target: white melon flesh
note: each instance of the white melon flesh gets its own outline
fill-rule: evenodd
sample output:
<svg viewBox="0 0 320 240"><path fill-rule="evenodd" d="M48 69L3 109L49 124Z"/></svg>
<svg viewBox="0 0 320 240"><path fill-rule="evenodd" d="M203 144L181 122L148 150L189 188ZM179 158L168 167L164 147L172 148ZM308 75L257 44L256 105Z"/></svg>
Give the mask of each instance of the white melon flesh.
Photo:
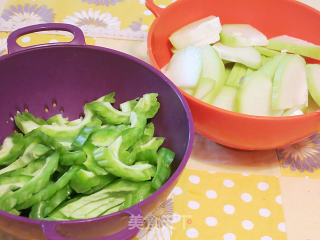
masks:
<svg viewBox="0 0 320 240"><path fill-rule="evenodd" d="M195 92L195 97L199 98L206 102L211 103L211 102L221 89L224 84L225 78L225 67L217 52L209 45L201 47L202 57L202 66L201 79L198 84L197 88ZM207 80L211 79L211 83Z"/></svg>
<svg viewBox="0 0 320 240"><path fill-rule="evenodd" d="M268 76L261 72L257 71L250 74L250 75L245 77L241 85L236 97L235 106L235 110L240 113L259 116L271 116L271 104L272 84L272 80Z"/></svg>
<svg viewBox="0 0 320 240"><path fill-rule="evenodd" d="M307 74L308 88L311 96L318 106L320 106L320 65L318 64L307 64L306 68Z"/></svg>
<svg viewBox="0 0 320 240"><path fill-rule="evenodd" d="M233 62L238 62L243 64L251 68L256 69L260 67L261 63L261 56L259 52L255 49L252 47L232 47L226 46L220 43L218 43L213 45L213 46L217 51L222 59L227 60Z"/></svg>
<svg viewBox="0 0 320 240"><path fill-rule="evenodd" d="M185 48L189 45L194 45L199 46L207 44L212 44L220 40L220 33L222 28L219 17L211 16L207 17L191 23L179 29L170 36L169 39L173 46L177 49Z"/></svg>
<svg viewBox="0 0 320 240"><path fill-rule="evenodd" d="M237 47L263 46L269 45L268 44L268 40L266 36L261 32L252 26L248 24L226 24L222 26L222 30L220 34L221 42L223 44L228 46Z"/></svg>
<svg viewBox="0 0 320 240"><path fill-rule="evenodd" d="M223 86L221 90L217 96L215 98L211 104L215 106L226 110L232 111L234 110L234 106L236 94L237 92L237 88L227 86Z"/></svg>
<svg viewBox="0 0 320 240"><path fill-rule="evenodd" d="M320 60L320 46L297 38L285 35L281 35L283 36L279 36L269 39L268 49L269 48L275 50L282 51L286 51L292 53L298 54L303 56L313 58L319 60Z"/></svg>
<svg viewBox="0 0 320 240"><path fill-rule="evenodd" d="M202 67L202 56L200 48L193 46L189 46L185 48L177 51L172 57L170 61L165 70L164 74L179 87L191 88L195 87L200 76L201 71Z"/></svg>
<svg viewBox="0 0 320 240"><path fill-rule="evenodd" d="M287 109L303 105L305 104L307 107L308 95L308 91L305 61L303 58L298 55L286 55L281 61L275 73L273 81L272 100L272 109L277 110L283 109Z"/></svg>

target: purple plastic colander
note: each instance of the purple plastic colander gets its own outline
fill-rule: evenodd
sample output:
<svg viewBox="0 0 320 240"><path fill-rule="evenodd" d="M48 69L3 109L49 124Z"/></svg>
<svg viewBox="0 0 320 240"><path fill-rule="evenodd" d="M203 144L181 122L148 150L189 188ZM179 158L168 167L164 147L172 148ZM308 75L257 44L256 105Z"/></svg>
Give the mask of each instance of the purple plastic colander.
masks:
<svg viewBox="0 0 320 240"><path fill-rule="evenodd" d="M52 23L36 25L20 29L9 35L8 42L8 55L0 57L1 86L0 91L0 143L15 130L13 118L17 112L28 111L38 117L47 118L58 113L62 113L71 120L78 118L82 115L83 105L87 102L114 91L117 103L139 97L145 93L158 92L161 106L159 112L153 121L156 129L155 135L166 137L165 146L176 152L176 157L172 165L173 173L169 180L157 191L145 200L127 209L108 215L92 219L65 221L41 221L13 215L0 210L0 230L23 239L40 239L57 240L80 239L113 240L123 240L130 239L138 233L139 227L128 227L129 216L147 216L165 200L177 181L186 164L191 152L193 140L193 122L189 108L184 98L176 87L160 72L148 64L132 56L113 50L95 46L86 45L82 31L73 25ZM70 43L62 43L46 44L28 47L21 47L15 42L21 35L46 30L61 30L71 32L75 37Z"/></svg>

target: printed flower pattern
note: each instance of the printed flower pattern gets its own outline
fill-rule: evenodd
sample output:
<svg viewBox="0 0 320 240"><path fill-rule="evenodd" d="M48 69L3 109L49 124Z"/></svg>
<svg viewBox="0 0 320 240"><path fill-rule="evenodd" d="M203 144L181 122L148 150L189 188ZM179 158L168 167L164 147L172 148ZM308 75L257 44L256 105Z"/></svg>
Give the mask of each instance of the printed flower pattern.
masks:
<svg viewBox="0 0 320 240"><path fill-rule="evenodd" d="M7 39L5 38L0 38L0 56L3 55L4 55L4 54L7 50Z"/></svg>
<svg viewBox="0 0 320 240"><path fill-rule="evenodd" d="M140 4L133 4L132 1L120 0L84 0L66 1L48 0L44 1L27 0L22 3L15 3L18 1L8 0L7 6L0 14L0 31L5 32L10 32L23 27L42 23L55 22L63 22L79 26L82 30L85 36L89 37L112 38L117 39L140 40L146 40L149 23L147 23L145 19L140 21L140 17L137 17L137 11L141 12L141 19L143 19L143 12L139 7ZM122 7L130 10L126 13L121 11ZM65 33L59 32L54 33L59 34L65 35ZM122 18L125 19L122 25L121 20ZM65 10L62 13L61 9Z"/></svg>
<svg viewBox="0 0 320 240"><path fill-rule="evenodd" d="M115 5L119 2L125 1L123 0L83 0L81 1L86 2L90 4L94 4L98 6L101 5L109 6L111 5Z"/></svg>
<svg viewBox="0 0 320 240"><path fill-rule="evenodd" d="M52 9L48 9L47 6L43 5L39 6L35 4L34 5L26 4L24 5L19 5L15 6L11 5L9 8L4 10L1 16L2 17L2 21L6 21L5 22L4 24L9 25L20 27L36 24L52 22L54 21L55 14L54 14Z"/></svg>
<svg viewBox="0 0 320 240"><path fill-rule="evenodd" d="M170 240L172 234L173 226L173 200L174 199L170 198L168 200L164 202L149 216L144 219L144 225L141 229L136 237L140 240Z"/></svg>
<svg viewBox="0 0 320 240"><path fill-rule="evenodd" d="M289 168L293 171L297 170L301 172L307 171L312 172L316 169L320 168L320 134L316 134L298 143L296 143L286 148L278 150L278 155L280 163L283 168Z"/></svg>
<svg viewBox="0 0 320 240"><path fill-rule="evenodd" d="M117 17L113 17L110 13L107 12L101 13L101 10L97 10L95 11L91 8L87 11L83 10L80 12L75 12L73 16L68 16L63 20L66 24L67 23L79 26L82 30L90 32L98 32L106 30L104 29L111 30L120 30L120 22L119 22Z"/></svg>
<svg viewBox="0 0 320 240"><path fill-rule="evenodd" d="M142 18L139 18L139 21L132 21L131 25L128 27L132 28L130 29L134 31L139 31L141 30L142 22Z"/></svg>

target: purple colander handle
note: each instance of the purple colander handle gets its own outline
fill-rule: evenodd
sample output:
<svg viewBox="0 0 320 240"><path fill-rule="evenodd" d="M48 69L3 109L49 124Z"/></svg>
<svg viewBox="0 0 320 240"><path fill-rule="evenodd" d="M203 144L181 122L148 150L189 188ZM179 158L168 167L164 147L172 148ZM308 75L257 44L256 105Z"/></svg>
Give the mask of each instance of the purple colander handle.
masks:
<svg viewBox="0 0 320 240"><path fill-rule="evenodd" d="M58 23L48 23L44 24L41 24L33 25L18 29L10 34L7 40L7 44L8 52L9 54L32 48L39 46L56 45L64 45L68 44L75 45L85 45L85 38L83 33L81 29L76 26L70 24ZM75 36L74 37L72 41L65 43L67 42L50 43L38 45L34 46L22 47L17 44L17 39L22 36L31 33L43 31L48 31L50 30L57 30L66 31L71 33Z"/></svg>
<svg viewBox="0 0 320 240"><path fill-rule="evenodd" d="M75 239L66 238L60 235L56 230L57 225L62 224L77 224L75 223L70 222L70 223L66 222L62 223L51 221L46 221L42 222L42 228L43 232L47 239L48 240L73 240ZM119 232L112 235L101 238L93 239L92 240L127 240L133 238L138 233L142 223L138 226L129 226ZM142 212L139 206L134 206L123 211L131 216L138 216L142 217ZM98 220L92 220L97 222L101 219L96 219ZM86 221L91 221L89 220L83 220Z"/></svg>

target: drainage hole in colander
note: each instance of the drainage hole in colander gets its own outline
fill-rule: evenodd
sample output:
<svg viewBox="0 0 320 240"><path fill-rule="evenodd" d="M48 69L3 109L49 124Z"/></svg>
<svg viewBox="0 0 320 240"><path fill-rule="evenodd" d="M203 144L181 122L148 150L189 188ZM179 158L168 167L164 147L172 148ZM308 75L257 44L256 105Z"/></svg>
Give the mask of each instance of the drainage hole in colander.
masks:
<svg viewBox="0 0 320 240"><path fill-rule="evenodd" d="M57 102L54 98L52 101L52 106L55 107L57 106Z"/></svg>
<svg viewBox="0 0 320 240"><path fill-rule="evenodd" d="M29 110L28 106L24 106L24 112L29 112Z"/></svg>

